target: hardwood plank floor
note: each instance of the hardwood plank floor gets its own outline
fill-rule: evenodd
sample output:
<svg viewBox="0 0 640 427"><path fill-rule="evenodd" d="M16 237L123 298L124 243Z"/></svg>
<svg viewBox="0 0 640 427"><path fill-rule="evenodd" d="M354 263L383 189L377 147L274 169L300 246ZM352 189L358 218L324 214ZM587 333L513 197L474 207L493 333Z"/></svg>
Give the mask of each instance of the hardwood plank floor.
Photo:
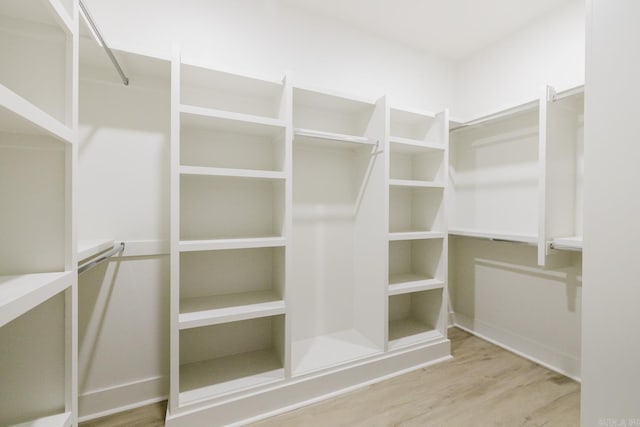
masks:
<svg viewBox="0 0 640 427"><path fill-rule="evenodd" d="M317 426L435 426L458 427L481 426L564 427L579 426L580 385L574 381L502 349L456 328L450 328L449 333L452 343L453 360L396 377L335 398L252 424L256 427ZM82 424L87 427L162 426L166 404L153 405Z"/></svg>

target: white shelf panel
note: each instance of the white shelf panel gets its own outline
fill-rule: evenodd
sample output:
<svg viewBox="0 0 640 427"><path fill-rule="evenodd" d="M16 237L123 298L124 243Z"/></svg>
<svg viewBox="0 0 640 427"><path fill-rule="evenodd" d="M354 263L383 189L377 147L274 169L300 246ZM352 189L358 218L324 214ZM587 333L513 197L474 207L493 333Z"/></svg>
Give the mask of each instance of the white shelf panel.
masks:
<svg viewBox="0 0 640 427"><path fill-rule="evenodd" d="M279 247L286 245L286 237L272 237L240 238L201 240L182 240L179 244L180 252L199 251L233 249Z"/></svg>
<svg viewBox="0 0 640 427"><path fill-rule="evenodd" d="M369 357L382 352L370 340L356 330L350 329L312 338L294 342L292 347L293 375L299 375L304 374Z"/></svg>
<svg viewBox="0 0 640 427"><path fill-rule="evenodd" d="M389 279L388 295L396 295L421 291L440 289L444 287L444 282L441 280L413 274L398 274L396 275L392 275Z"/></svg>
<svg viewBox="0 0 640 427"><path fill-rule="evenodd" d="M444 189L444 185L441 183L430 181L411 180L395 179L389 179L389 186L405 187L420 188L425 188Z"/></svg>
<svg viewBox="0 0 640 427"><path fill-rule="evenodd" d="M273 350L262 350L253 352L232 355L215 359L187 364L180 366L180 390L186 390L179 393L179 405L181 406L212 398L218 395L230 392L243 390L284 380L284 371L281 361Z"/></svg>
<svg viewBox="0 0 640 427"><path fill-rule="evenodd" d="M434 340L443 339L444 337L438 330L428 329L424 324L409 318L396 320L389 323L389 351L407 346L429 342Z"/></svg>
<svg viewBox="0 0 640 427"><path fill-rule="evenodd" d="M13 276L0 276L0 327L23 314L72 285L74 276L73 272L56 272L54 273L45 273L29 274Z"/></svg>
<svg viewBox="0 0 640 427"><path fill-rule="evenodd" d="M285 303L279 295L272 291L260 291L204 297L187 298L180 300L179 329L185 329L213 325L223 323L284 314L285 310Z"/></svg>
<svg viewBox="0 0 640 427"><path fill-rule="evenodd" d="M182 125L232 132L262 135L276 135L281 132L286 128L286 122L282 120L273 118L214 109L189 105L181 104L180 107Z"/></svg>
<svg viewBox="0 0 640 427"><path fill-rule="evenodd" d="M422 154L434 151L445 151L445 145L434 143L400 137L389 136L389 142L393 144L392 151L410 154Z"/></svg>
<svg viewBox="0 0 640 427"><path fill-rule="evenodd" d="M0 131L10 133L44 135L49 135L68 143L72 143L74 139L74 133L71 128L66 126L45 112L0 83Z"/></svg>
<svg viewBox="0 0 640 427"><path fill-rule="evenodd" d="M72 424L72 412L66 412L64 413L40 418L30 421L14 425L13 427L70 427Z"/></svg>
<svg viewBox="0 0 640 427"><path fill-rule="evenodd" d="M537 236L523 233L506 233L490 231L486 231L466 229L460 229L450 228L448 231L450 235L454 235L458 236L476 238L486 239L500 241L509 241L518 243L537 244L538 240Z"/></svg>
<svg viewBox="0 0 640 427"><path fill-rule="evenodd" d="M94 256L113 247L116 241L112 239L96 239L94 240L79 240L77 246L78 260L83 260Z"/></svg>
<svg viewBox="0 0 640 427"><path fill-rule="evenodd" d="M442 232L432 231L418 231L414 232L399 232L389 233L389 241L410 240L414 240L437 239L441 239L446 237L446 233Z"/></svg>
<svg viewBox="0 0 640 427"><path fill-rule="evenodd" d="M311 140L315 140L314 142L318 142L318 140L325 141L332 141L345 143L369 145L376 145L376 141L366 137L351 135L320 131L316 130L296 128L294 131L295 136L294 141L301 142L313 142Z"/></svg>
<svg viewBox="0 0 640 427"><path fill-rule="evenodd" d="M552 245L554 249L578 251L582 251L583 245L583 240L582 236L573 236L569 237L555 238L552 241Z"/></svg>
<svg viewBox="0 0 640 427"><path fill-rule="evenodd" d="M347 114L356 113L361 111L366 108L372 108L375 104L375 100L368 99L324 89L307 86L293 86L294 98L294 109L296 105L308 106L322 110L331 111Z"/></svg>
<svg viewBox="0 0 640 427"><path fill-rule="evenodd" d="M284 180L287 176L285 172L258 170L238 169L207 167L185 166L180 166L180 174L185 175L211 176L226 177L244 178L264 180Z"/></svg>

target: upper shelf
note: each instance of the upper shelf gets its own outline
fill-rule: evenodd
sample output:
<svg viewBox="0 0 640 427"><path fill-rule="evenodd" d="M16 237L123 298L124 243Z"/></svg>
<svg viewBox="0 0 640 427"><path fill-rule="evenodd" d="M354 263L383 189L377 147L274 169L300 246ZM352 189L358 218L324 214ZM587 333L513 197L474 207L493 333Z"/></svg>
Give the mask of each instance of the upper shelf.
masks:
<svg viewBox="0 0 640 427"><path fill-rule="evenodd" d="M14 276L0 276L0 327L23 314L72 285L75 276L73 272L56 272L54 273L47 273L29 274Z"/></svg>
<svg viewBox="0 0 640 427"><path fill-rule="evenodd" d="M113 247L116 242L112 239L95 239L93 240L79 240L77 246L78 260L83 260L92 257Z"/></svg>
<svg viewBox="0 0 640 427"><path fill-rule="evenodd" d="M294 133L295 137L293 141L303 143L322 143L326 145L329 145L336 142L341 143L364 145L373 146L377 145L379 142L366 137L349 135L305 129L295 128Z"/></svg>
<svg viewBox="0 0 640 427"><path fill-rule="evenodd" d="M447 232L451 235L484 239L496 241L500 241L531 244L534 245L538 243L538 239L537 236L523 233L507 233L490 231L465 229L458 229L450 228Z"/></svg>
<svg viewBox="0 0 640 427"><path fill-rule="evenodd" d="M180 105L181 119L181 124L185 126L234 133L239 133L251 135L261 135L274 136L283 132L287 124L283 120L255 115L232 112L208 108L182 104Z"/></svg>
<svg viewBox="0 0 640 427"><path fill-rule="evenodd" d="M441 143L429 142L413 139L391 136L390 135L389 140L392 152L411 154L425 154L431 152L442 152L445 150L445 146Z"/></svg>
<svg viewBox="0 0 640 427"><path fill-rule="evenodd" d="M434 113L430 112L404 108L398 108L392 107L389 112L390 124L390 134L392 138L407 141L414 141L417 143L425 143L434 144L441 143L444 136L444 121L439 121Z"/></svg>
<svg viewBox="0 0 640 427"><path fill-rule="evenodd" d="M366 137L373 114L376 108L376 103L354 97L339 95L330 92L294 87L293 92L293 126L297 129L320 134L333 135L340 135L340 141L356 140L361 137Z"/></svg>
<svg viewBox="0 0 640 427"><path fill-rule="evenodd" d="M284 81L275 81L225 72L189 64L183 62L180 67L181 77L181 103L183 104L236 113L275 119L284 118L286 110L284 99Z"/></svg>

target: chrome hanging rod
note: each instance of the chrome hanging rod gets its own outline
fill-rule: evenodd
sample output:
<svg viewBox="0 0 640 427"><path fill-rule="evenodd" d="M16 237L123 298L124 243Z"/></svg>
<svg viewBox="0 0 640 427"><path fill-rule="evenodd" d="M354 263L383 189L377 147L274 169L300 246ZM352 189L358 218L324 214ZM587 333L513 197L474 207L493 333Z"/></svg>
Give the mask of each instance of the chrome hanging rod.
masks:
<svg viewBox="0 0 640 427"><path fill-rule="evenodd" d="M125 242L121 242L116 244L115 244L113 248L106 253L99 257L93 260L91 260L79 266L78 267L78 275L100 264L115 255L123 252L125 248Z"/></svg>
<svg viewBox="0 0 640 427"><path fill-rule="evenodd" d="M487 115L480 117L470 121L464 123L459 126L450 129L450 132L452 132L476 125L506 116L516 113L527 111L539 107L539 100L534 100L515 106Z"/></svg>
<svg viewBox="0 0 640 427"><path fill-rule="evenodd" d="M80 0L79 3L80 8L88 24L91 28L99 43L101 44L107 55L116 69L124 85L126 86L129 84L129 80L114 55L111 49L109 48L96 25L89 12L82 0Z"/></svg>

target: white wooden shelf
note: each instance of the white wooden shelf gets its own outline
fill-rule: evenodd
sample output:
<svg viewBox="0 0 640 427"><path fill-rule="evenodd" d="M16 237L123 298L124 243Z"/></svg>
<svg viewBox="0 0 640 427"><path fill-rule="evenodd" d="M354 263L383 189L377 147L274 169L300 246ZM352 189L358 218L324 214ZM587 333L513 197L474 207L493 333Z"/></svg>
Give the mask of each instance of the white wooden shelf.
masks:
<svg viewBox="0 0 640 427"><path fill-rule="evenodd" d="M376 145L377 142L366 137L328 132L320 131L316 130L296 128L294 131L294 141L299 142L312 142L311 139L318 143L318 140L323 141L330 141L355 144Z"/></svg>
<svg viewBox="0 0 640 427"><path fill-rule="evenodd" d="M252 352L237 354L209 360L186 364L180 366L180 385L179 402L180 406L198 402L229 392L237 391L284 380L284 369L278 355L272 350L260 350Z"/></svg>
<svg viewBox="0 0 640 427"><path fill-rule="evenodd" d="M74 132L68 127L8 88L0 83L0 131L4 132L24 134L49 135L67 143L72 143L74 139Z"/></svg>
<svg viewBox="0 0 640 427"><path fill-rule="evenodd" d="M184 329L257 318L285 314L285 304L281 297L272 291L257 291L232 294L180 299L179 329Z"/></svg>
<svg viewBox="0 0 640 427"><path fill-rule="evenodd" d="M574 236L570 237L554 238L552 241L552 247L555 249L561 250L582 251L583 245L583 241L582 236Z"/></svg>
<svg viewBox="0 0 640 427"><path fill-rule="evenodd" d="M353 329L349 329L329 334L298 341L292 343L293 375L300 375L354 361L383 352L376 345L359 332Z"/></svg>
<svg viewBox="0 0 640 427"><path fill-rule="evenodd" d="M40 418L30 421L14 425L13 427L70 427L72 424L72 412L65 412L65 413L48 416Z"/></svg>
<svg viewBox="0 0 640 427"><path fill-rule="evenodd" d="M466 229L460 229L450 228L448 231L450 235L475 238L485 239L499 241L506 241L510 242L531 244L533 245L537 244L538 240L537 236L523 233L508 233L489 231L485 231Z"/></svg>
<svg viewBox="0 0 640 427"><path fill-rule="evenodd" d="M274 236L272 237L240 238L210 239L211 240L181 240L179 244L179 248L181 252L200 251L234 249L265 248L272 247L280 247L286 245L286 238Z"/></svg>
<svg viewBox="0 0 640 427"><path fill-rule="evenodd" d="M226 177L242 178L264 180L283 180L287 177L286 172L260 170L240 169L209 167L185 166L180 166L180 174L185 175L207 176Z"/></svg>
<svg viewBox="0 0 640 427"><path fill-rule="evenodd" d="M286 122L282 120L273 118L248 114L232 112L228 111L190 105L180 104L181 120L183 125L224 130L231 132L242 132L251 134L274 135L283 131L286 127Z"/></svg>
<svg viewBox="0 0 640 427"><path fill-rule="evenodd" d="M436 143L394 136L390 136L388 141L392 144L392 150L399 153L414 154L422 154L435 151L443 152L445 149L444 145Z"/></svg>
<svg viewBox="0 0 640 427"><path fill-rule="evenodd" d="M425 188L444 189L444 185L442 183L430 181L413 180L395 179L390 179L388 185L398 187L421 188Z"/></svg>
<svg viewBox="0 0 640 427"><path fill-rule="evenodd" d="M100 253L112 248L116 241L112 239L96 239L94 240L79 240L77 246L77 252L79 261L92 257Z"/></svg>
<svg viewBox="0 0 640 427"><path fill-rule="evenodd" d="M73 272L57 272L53 273L41 273L12 276L0 276L0 327L30 310L48 299L70 287L73 283L74 276Z"/></svg>
<svg viewBox="0 0 640 427"><path fill-rule="evenodd" d="M441 239L446 237L446 233L442 232L434 231L412 231L408 232L397 232L389 233L389 241L414 240L437 239Z"/></svg>
<svg viewBox="0 0 640 427"><path fill-rule="evenodd" d="M410 318L389 321L389 340L388 344L389 350L392 350L412 345L424 343L436 340L443 339L444 337L438 330L432 329L417 320Z"/></svg>
<svg viewBox="0 0 640 427"><path fill-rule="evenodd" d="M389 280L388 295L398 295L402 294L436 289L440 289L444 287L444 282L438 279L430 278L426 276L413 274L398 274L390 276Z"/></svg>

